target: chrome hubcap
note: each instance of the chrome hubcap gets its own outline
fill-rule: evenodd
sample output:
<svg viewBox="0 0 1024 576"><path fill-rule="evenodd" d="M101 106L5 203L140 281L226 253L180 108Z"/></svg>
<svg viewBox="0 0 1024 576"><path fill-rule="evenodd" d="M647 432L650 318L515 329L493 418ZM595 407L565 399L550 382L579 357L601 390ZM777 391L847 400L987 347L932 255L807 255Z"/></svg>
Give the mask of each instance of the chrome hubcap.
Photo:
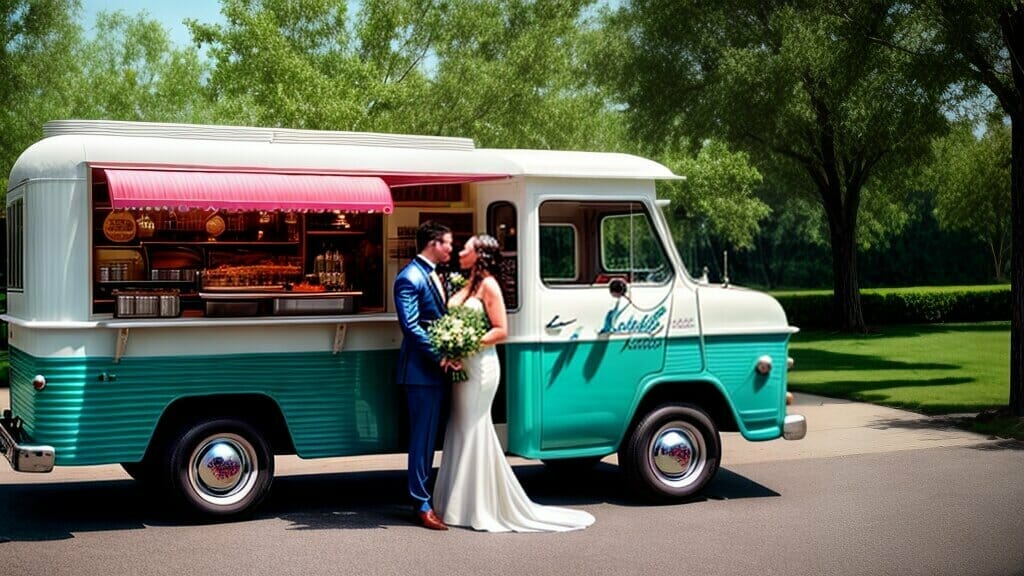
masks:
<svg viewBox="0 0 1024 576"><path fill-rule="evenodd" d="M245 438L234 434L216 434L201 441L191 455L189 469L189 483L197 495L207 502L218 505L228 505L236 503L250 493L257 479L256 460L255 450Z"/></svg>
<svg viewBox="0 0 1024 576"><path fill-rule="evenodd" d="M686 422L676 421L663 425L652 437L649 454L654 473L662 483L675 488L687 486L698 478L706 463L707 452L703 436L695 427Z"/></svg>

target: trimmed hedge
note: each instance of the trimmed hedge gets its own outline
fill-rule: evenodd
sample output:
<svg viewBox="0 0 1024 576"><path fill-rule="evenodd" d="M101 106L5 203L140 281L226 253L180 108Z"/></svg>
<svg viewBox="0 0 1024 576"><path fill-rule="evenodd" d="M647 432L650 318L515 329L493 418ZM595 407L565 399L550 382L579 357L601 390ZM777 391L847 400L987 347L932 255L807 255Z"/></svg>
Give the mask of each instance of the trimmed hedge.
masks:
<svg viewBox="0 0 1024 576"><path fill-rule="evenodd" d="M930 287L879 289L867 289L860 291L865 322L869 325L907 324L1009 320L1011 315L1010 285L990 286ZM790 324L802 328L811 329L831 327L833 295L831 291L808 291L804 292L781 292L772 294L782 304Z"/></svg>

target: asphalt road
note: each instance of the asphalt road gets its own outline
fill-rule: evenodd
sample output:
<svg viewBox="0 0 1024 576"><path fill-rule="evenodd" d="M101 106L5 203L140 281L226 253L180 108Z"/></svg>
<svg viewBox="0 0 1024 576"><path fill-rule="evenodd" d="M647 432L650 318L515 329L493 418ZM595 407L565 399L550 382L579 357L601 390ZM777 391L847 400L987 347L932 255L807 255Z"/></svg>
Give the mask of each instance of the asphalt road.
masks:
<svg viewBox="0 0 1024 576"><path fill-rule="evenodd" d="M803 396L792 410L809 416L809 437L797 442L748 443L734 434L724 435L723 466L701 501L665 506L641 505L625 492L612 457L587 474L573 479L551 477L540 464L513 458L517 475L535 501L583 508L596 516L598 523L585 531L561 534L490 535L457 528L440 534L414 526L404 500L403 456L390 456L309 461L280 457L273 492L254 519L230 524L198 525L179 522L115 466L60 469L45 475L17 474L0 463L0 575L358 574L473 575L523 574L880 575L1024 575L1024 443L992 439L955 430L938 421L901 411ZM0 390L0 406L6 406L5 390Z"/></svg>

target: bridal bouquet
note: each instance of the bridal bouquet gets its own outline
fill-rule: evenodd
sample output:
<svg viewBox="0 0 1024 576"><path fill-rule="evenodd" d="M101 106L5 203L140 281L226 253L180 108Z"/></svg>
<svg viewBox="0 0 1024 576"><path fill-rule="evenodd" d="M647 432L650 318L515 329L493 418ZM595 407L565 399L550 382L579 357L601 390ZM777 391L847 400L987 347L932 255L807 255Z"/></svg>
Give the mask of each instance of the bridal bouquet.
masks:
<svg viewBox="0 0 1024 576"><path fill-rule="evenodd" d="M489 329L487 318L483 312L464 306L455 306L450 308L447 314L432 323L427 331L431 344L443 358L452 361L457 361L472 355L479 351L481 347L481 340ZM469 379L465 369L453 370L450 374L452 382L461 382Z"/></svg>

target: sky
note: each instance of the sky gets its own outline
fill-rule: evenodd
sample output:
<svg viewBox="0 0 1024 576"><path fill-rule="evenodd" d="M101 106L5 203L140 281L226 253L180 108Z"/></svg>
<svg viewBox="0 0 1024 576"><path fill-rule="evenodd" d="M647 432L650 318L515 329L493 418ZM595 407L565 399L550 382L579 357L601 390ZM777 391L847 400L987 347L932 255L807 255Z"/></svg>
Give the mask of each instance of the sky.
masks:
<svg viewBox="0 0 1024 576"><path fill-rule="evenodd" d="M172 41L179 46L189 45L191 37L182 20L192 18L202 22L210 23L223 21L220 11L220 3L216 0L162 0L158 1L106 0L81 0L84 17L83 28L92 33L97 13L104 11L112 12L120 10L130 15L135 15L142 11L147 12L151 18L160 22L169 33Z"/></svg>

